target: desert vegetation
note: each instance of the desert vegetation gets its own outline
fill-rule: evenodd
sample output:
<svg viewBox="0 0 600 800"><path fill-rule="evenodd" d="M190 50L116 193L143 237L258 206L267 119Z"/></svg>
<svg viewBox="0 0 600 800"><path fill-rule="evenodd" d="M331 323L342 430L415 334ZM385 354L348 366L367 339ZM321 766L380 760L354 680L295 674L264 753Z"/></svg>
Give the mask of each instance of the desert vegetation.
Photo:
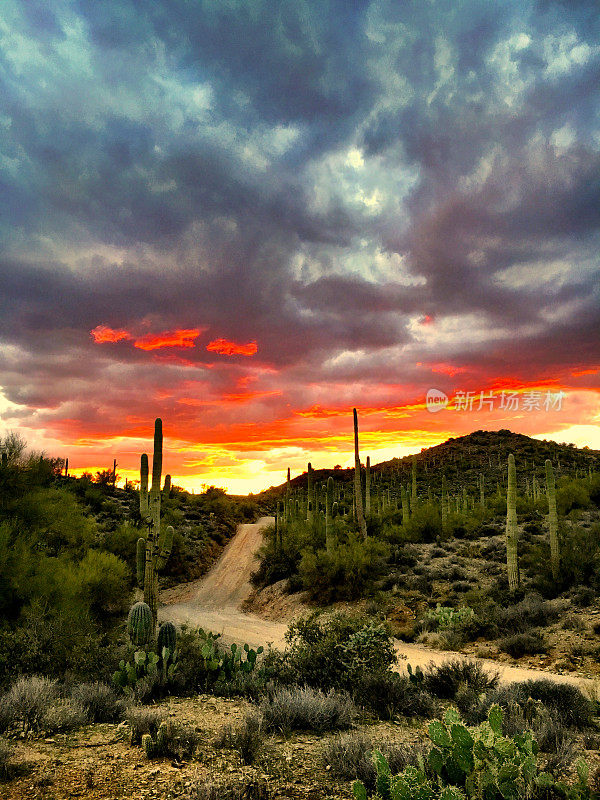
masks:
<svg viewBox="0 0 600 800"><path fill-rule="evenodd" d="M600 478L597 453L501 431L495 433L480 431L423 451L419 455L372 466L368 457L364 469L358 457L354 470L313 470L309 463L307 472L264 494L271 502L276 521L267 536L253 580L258 589L276 583L284 592L303 592L304 600L319 605L356 600L391 623L394 633L406 641L420 641L441 648L498 657L544 656L556 669L583 668L594 672L598 651L594 632L600 551ZM355 447L358 454L358 425L355 417ZM569 627L576 616L580 622Z"/></svg>
<svg viewBox="0 0 600 800"><path fill-rule="evenodd" d="M214 488L192 498L162 477L162 423L156 420L151 472L148 457L141 455L140 486L116 489L116 465L98 478L69 479L62 461L28 455L14 438L0 469L1 532L0 595L3 610L2 691L0 695L0 778L14 795L70 796L73 778L58 766L49 782L42 778L51 748L73 746L72 765L86 747L112 748L126 768L101 779L79 767L80 794L101 797L130 792L143 773L147 780L176 768L178 777L169 786L149 788L147 796L192 798L308 796L369 798L562 797L580 800L597 795L598 692L544 679L502 684L492 669L462 654L423 669L398 664L394 637L455 651L515 659L546 658L591 672L598 653L593 620L598 584L598 479L595 454L503 433L478 433L390 464L361 467L357 417L354 413L356 469L308 472L253 501L233 500ZM240 521L251 519L270 505L274 514L253 580L258 590L273 583L288 593L298 592L313 609L289 623L284 649L226 642L212 630L157 622L159 586L198 576L185 562L196 552L205 571ZM571 650L554 643L569 638Z"/></svg>

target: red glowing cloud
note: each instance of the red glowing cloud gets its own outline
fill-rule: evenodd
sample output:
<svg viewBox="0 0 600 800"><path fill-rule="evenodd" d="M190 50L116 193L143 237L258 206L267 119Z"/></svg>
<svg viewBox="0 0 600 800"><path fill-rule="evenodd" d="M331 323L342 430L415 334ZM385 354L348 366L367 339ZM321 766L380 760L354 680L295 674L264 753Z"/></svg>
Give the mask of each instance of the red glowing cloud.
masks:
<svg viewBox="0 0 600 800"><path fill-rule="evenodd" d="M167 347L192 348L195 344L195 340L200 334L200 329L180 329L172 331L166 331L156 334L148 334L134 341L134 346L139 349L150 351Z"/></svg>
<svg viewBox="0 0 600 800"><path fill-rule="evenodd" d="M123 340L129 340L133 338L127 330L121 329L113 329L105 325L99 325L90 332L90 334L93 338L95 343L99 344L108 343L116 343Z"/></svg>
<svg viewBox="0 0 600 800"><path fill-rule="evenodd" d="M179 329L147 334L137 338L130 332L124 329L113 329L105 325L99 325L90 332L96 344L115 343L122 341L133 341L134 347L146 351L175 347L180 348L191 348L195 346L195 341L202 331L198 328L190 329Z"/></svg>
<svg viewBox="0 0 600 800"><path fill-rule="evenodd" d="M257 343L254 341L244 344L240 344L227 340L223 338L219 338L210 342L206 347L207 351L214 352L218 354L227 356L236 355L252 356L256 354L258 350Z"/></svg>

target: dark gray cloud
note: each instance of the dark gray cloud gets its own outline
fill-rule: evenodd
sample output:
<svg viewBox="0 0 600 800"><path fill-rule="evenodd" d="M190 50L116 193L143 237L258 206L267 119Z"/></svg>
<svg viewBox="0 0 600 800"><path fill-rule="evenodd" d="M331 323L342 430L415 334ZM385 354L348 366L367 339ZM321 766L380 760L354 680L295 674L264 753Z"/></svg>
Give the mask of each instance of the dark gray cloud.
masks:
<svg viewBox="0 0 600 800"><path fill-rule="evenodd" d="M0 9L0 337L8 355L0 359L0 387L9 399L27 406L56 408L76 395L82 404L68 413L81 415L109 370L118 389L115 409L129 406L131 374L155 388L168 379L200 381L208 394L233 391L252 359L227 359L204 349L210 337L259 344L253 362L268 390L282 393L262 406L281 411L310 397L312 385L329 381L423 381L421 364L460 360L473 376L500 370L567 371L572 362L598 364L594 303L598 292L600 217L600 34L596 1L571 3L464 0L460 3L230 0L226 2L61 0L52 4L7 0ZM95 345L89 332L100 324L139 334L191 328L203 330L194 349L145 353L129 341ZM13 360L19 351L24 377L19 386Z"/></svg>

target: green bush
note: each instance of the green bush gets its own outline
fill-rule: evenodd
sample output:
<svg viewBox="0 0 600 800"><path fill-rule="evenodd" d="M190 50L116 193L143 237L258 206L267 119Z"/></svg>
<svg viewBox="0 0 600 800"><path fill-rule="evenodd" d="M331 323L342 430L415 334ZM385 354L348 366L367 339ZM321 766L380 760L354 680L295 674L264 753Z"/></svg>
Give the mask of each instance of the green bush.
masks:
<svg viewBox="0 0 600 800"><path fill-rule="evenodd" d="M385 558L389 551L387 545L372 538L361 540L357 534L350 533L345 543L341 543L330 553L323 549L319 550L305 549L302 554L298 569L303 588L307 591L312 599L330 603L340 600L350 600L359 598L372 590L376 579L383 573Z"/></svg>
<svg viewBox="0 0 600 800"><path fill-rule="evenodd" d="M327 690L333 688L351 690L358 678L368 674L385 672L395 663L396 657L392 639L384 625L371 622L363 617L346 615L339 613L327 614L316 612L307 617L291 622L286 635L287 649L280 666L280 676L283 682L310 686Z"/></svg>
<svg viewBox="0 0 600 800"><path fill-rule="evenodd" d="M488 691L498 685L499 677L497 673L491 673L485 669L481 662L464 659L453 659L438 665L431 664L423 674L423 687L433 695L441 699L454 699L460 687L467 687L479 693Z"/></svg>
<svg viewBox="0 0 600 800"><path fill-rule="evenodd" d="M398 714L408 717L430 718L435 715L436 706L430 693L407 678L389 670L384 672L368 672L362 675L358 675L353 686L352 695L356 703L366 708L381 719L391 719Z"/></svg>
<svg viewBox="0 0 600 800"><path fill-rule="evenodd" d="M543 634L537 630L530 633L518 633L500 640L498 644L499 649L515 658L519 658L525 655L531 655L543 653L547 652L547 646Z"/></svg>

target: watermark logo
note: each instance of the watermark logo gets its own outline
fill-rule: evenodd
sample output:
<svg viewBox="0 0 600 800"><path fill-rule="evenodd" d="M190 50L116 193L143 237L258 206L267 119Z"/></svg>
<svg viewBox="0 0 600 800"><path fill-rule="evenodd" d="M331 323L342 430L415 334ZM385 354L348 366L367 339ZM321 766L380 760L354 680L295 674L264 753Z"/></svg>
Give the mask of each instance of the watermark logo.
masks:
<svg viewBox="0 0 600 800"><path fill-rule="evenodd" d="M426 406L428 411L432 413L436 413L442 410L448 406L449 400L448 396L440 390L432 388L427 391L426 398Z"/></svg>
<svg viewBox="0 0 600 800"><path fill-rule="evenodd" d="M520 393L502 391L498 393L481 391L477 392L457 390L452 400L439 389L432 388L427 391L426 398L426 407L429 412L436 413L446 408L455 411L480 411L484 410L523 411L527 413L534 411L561 411L565 393L561 391L555 392L542 392L533 390Z"/></svg>

